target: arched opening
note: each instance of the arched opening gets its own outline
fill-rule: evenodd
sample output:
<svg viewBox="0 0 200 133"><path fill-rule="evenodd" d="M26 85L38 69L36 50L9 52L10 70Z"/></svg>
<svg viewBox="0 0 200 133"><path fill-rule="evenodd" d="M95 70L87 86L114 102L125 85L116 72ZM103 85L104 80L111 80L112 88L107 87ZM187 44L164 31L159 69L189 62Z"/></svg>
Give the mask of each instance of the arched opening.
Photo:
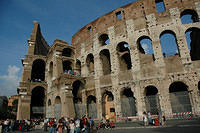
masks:
<svg viewBox="0 0 200 133"><path fill-rule="evenodd" d="M198 83L198 89L200 92L200 80Z"/></svg>
<svg viewBox="0 0 200 133"><path fill-rule="evenodd" d="M40 82L45 80L45 65L46 65L44 61L42 59L38 59L34 61L32 65L31 80L35 82Z"/></svg>
<svg viewBox="0 0 200 133"><path fill-rule="evenodd" d="M49 67L49 74L50 80L53 76L53 62L51 60Z"/></svg>
<svg viewBox="0 0 200 133"><path fill-rule="evenodd" d="M63 72L67 73L68 71L70 73L72 70L72 62L70 61L63 61Z"/></svg>
<svg viewBox="0 0 200 133"><path fill-rule="evenodd" d="M59 120L61 117L61 113L62 107L61 100L60 96L56 96L55 100L54 109L54 118L55 116L56 120Z"/></svg>
<svg viewBox="0 0 200 133"><path fill-rule="evenodd" d="M102 65L103 75L107 75L111 73L111 65L110 58L110 54L109 50L105 49L101 51L100 54L101 63Z"/></svg>
<svg viewBox="0 0 200 133"><path fill-rule="evenodd" d="M52 113L51 106L51 100L49 98L48 103L47 112L47 116L45 117L50 118L51 118L51 111Z"/></svg>
<svg viewBox="0 0 200 133"><path fill-rule="evenodd" d="M69 48L64 48L62 52L62 56L68 57L72 57L72 50Z"/></svg>
<svg viewBox="0 0 200 133"><path fill-rule="evenodd" d="M165 5L164 0L155 0L156 8L157 12L160 13L158 12L163 12L167 9L165 9Z"/></svg>
<svg viewBox="0 0 200 133"><path fill-rule="evenodd" d="M190 51L191 60L193 61L198 60L200 60L200 46L199 48L200 44L200 37L199 39L200 33L200 29L198 28L193 28L195 27L191 28L190 28L187 30L185 36L186 34L187 45L188 43L188 48Z"/></svg>
<svg viewBox="0 0 200 133"><path fill-rule="evenodd" d="M160 40L162 51L164 57L174 56L175 55L179 55L178 43L177 42L176 36L174 32L169 30L165 30L167 31L163 31L160 36Z"/></svg>
<svg viewBox="0 0 200 133"><path fill-rule="evenodd" d="M110 42L110 40L107 34L103 34L99 37L99 41L101 45L101 46L108 45Z"/></svg>
<svg viewBox="0 0 200 133"><path fill-rule="evenodd" d="M154 86L148 86L145 88L145 92L146 98L145 96L146 107L146 111L148 111L152 113L152 114L156 114L158 113L160 109L160 105L159 98L157 94L158 93L158 89Z"/></svg>
<svg viewBox="0 0 200 133"><path fill-rule="evenodd" d="M187 9L183 11L183 13L182 11L180 16L182 24L187 24L192 23L199 22L199 18L198 15L195 10Z"/></svg>
<svg viewBox="0 0 200 133"><path fill-rule="evenodd" d="M81 75L81 64L80 60L77 59L76 64L76 68L75 72L76 70L76 75L79 76Z"/></svg>
<svg viewBox="0 0 200 133"><path fill-rule="evenodd" d="M84 87L84 85L80 80L76 80L72 85L73 89L72 92L73 96L73 100L75 109L76 117L80 118L84 115L86 114L86 109L84 104L82 104L82 91Z"/></svg>
<svg viewBox="0 0 200 133"><path fill-rule="evenodd" d="M136 106L136 98L134 96L133 91L132 93L131 88L125 88L121 93L121 102L122 116L125 117L132 116L136 116L137 111Z"/></svg>
<svg viewBox="0 0 200 133"><path fill-rule="evenodd" d="M86 59L87 69L88 67L88 73L90 74L94 74L94 56L92 54L88 54L87 58Z"/></svg>
<svg viewBox="0 0 200 133"><path fill-rule="evenodd" d="M91 95L89 97L88 95L87 102L88 116L89 117L93 118L97 118L97 114L96 101L96 97Z"/></svg>
<svg viewBox="0 0 200 133"><path fill-rule="evenodd" d="M106 118L110 118L110 120L114 120L115 122L115 110L114 101L114 97L112 93L113 92L107 91L105 91L102 98L102 116Z"/></svg>
<svg viewBox="0 0 200 133"><path fill-rule="evenodd" d="M31 111L30 115L31 113L31 118L43 118L44 116L44 108L45 106L44 107L45 100L44 102L45 98L44 100L45 96L45 89L43 87L39 86L35 87L32 91L31 100Z"/></svg>
<svg viewBox="0 0 200 133"><path fill-rule="evenodd" d="M120 70L123 71L131 69L132 67L130 52L130 47L128 43L124 42L120 42L117 46L118 58L119 58L120 66Z"/></svg>
<svg viewBox="0 0 200 133"><path fill-rule="evenodd" d="M188 86L182 82L178 81L176 82L174 82L169 86L170 100L172 108L172 112L174 113L187 112L191 112L192 110L192 109L189 96L188 91Z"/></svg>

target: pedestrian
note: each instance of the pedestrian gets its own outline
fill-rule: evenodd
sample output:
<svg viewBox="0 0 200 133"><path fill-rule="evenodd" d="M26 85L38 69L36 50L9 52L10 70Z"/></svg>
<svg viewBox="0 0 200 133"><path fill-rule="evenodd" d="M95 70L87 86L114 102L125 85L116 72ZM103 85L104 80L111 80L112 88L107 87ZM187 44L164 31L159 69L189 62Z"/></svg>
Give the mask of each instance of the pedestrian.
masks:
<svg viewBox="0 0 200 133"><path fill-rule="evenodd" d="M162 119L162 125L165 126L166 124L166 118L163 114Z"/></svg>
<svg viewBox="0 0 200 133"><path fill-rule="evenodd" d="M80 121L81 120L77 119L75 120L76 132L77 133L81 132L80 131Z"/></svg>
<svg viewBox="0 0 200 133"><path fill-rule="evenodd" d="M55 130L54 126L55 122L54 124L54 119L52 118L48 124L49 128L49 133L55 133Z"/></svg>
<svg viewBox="0 0 200 133"><path fill-rule="evenodd" d="M148 111L147 116L149 124L149 125L153 125L152 114L150 111Z"/></svg>
<svg viewBox="0 0 200 133"><path fill-rule="evenodd" d="M90 128L89 132L92 133L94 132L93 127L94 129L94 123L93 118L92 120L90 116L89 118L89 130Z"/></svg>
<svg viewBox="0 0 200 133"><path fill-rule="evenodd" d="M63 124L62 119L59 119L57 126L57 129L58 133L62 133L63 131Z"/></svg>
<svg viewBox="0 0 200 133"><path fill-rule="evenodd" d="M48 119L44 118L44 131L47 131L48 123Z"/></svg>
<svg viewBox="0 0 200 133"><path fill-rule="evenodd" d="M70 129L70 133L74 133L75 129L75 126L72 120L70 120L70 124L69 125Z"/></svg>
<svg viewBox="0 0 200 133"><path fill-rule="evenodd" d="M144 126L148 126L148 121L146 112L144 110L143 115L143 120Z"/></svg>

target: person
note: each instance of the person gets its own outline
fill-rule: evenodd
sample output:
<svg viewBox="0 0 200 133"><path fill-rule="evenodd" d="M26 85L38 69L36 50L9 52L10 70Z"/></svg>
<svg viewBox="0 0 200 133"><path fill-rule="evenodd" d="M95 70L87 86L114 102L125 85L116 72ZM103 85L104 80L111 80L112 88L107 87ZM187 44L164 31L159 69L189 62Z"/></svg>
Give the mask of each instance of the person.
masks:
<svg viewBox="0 0 200 133"><path fill-rule="evenodd" d="M62 119L59 119L57 127L58 131L58 133L62 133L63 131L63 124Z"/></svg>
<svg viewBox="0 0 200 133"><path fill-rule="evenodd" d="M9 129L9 120L7 120L9 119L5 120L3 124L4 126L3 132L7 133Z"/></svg>
<svg viewBox="0 0 200 133"><path fill-rule="evenodd" d="M52 118L48 124L49 128L49 133L55 133L54 123L54 119Z"/></svg>
<svg viewBox="0 0 200 133"><path fill-rule="evenodd" d="M162 117L162 125L165 126L166 124L166 119L164 114Z"/></svg>
<svg viewBox="0 0 200 133"><path fill-rule="evenodd" d="M70 133L74 133L75 127L75 126L72 120L70 120L69 129L70 127Z"/></svg>
<svg viewBox="0 0 200 133"><path fill-rule="evenodd" d="M144 126L148 126L148 121L146 112L144 110L143 115L143 120Z"/></svg>
<svg viewBox="0 0 200 133"><path fill-rule="evenodd" d="M152 115L150 111L149 110L147 114L149 125L153 125Z"/></svg>
<svg viewBox="0 0 200 133"><path fill-rule="evenodd" d="M90 116L89 119L89 125L90 131L89 129L90 133L93 133L94 132L93 127L94 129L94 123L93 118L92 120Z"/></svg>
<svg viewBox="0 0 200 133"><path fill-rule="evenodd" d="M81 132L80 131L80 121L81 120L77 119L75 120L76 132L77 133Z"/></svg>
<svg viewBox="0 0 200 133"><path fill-rule="evenodd" d="M45 117L44 119L44 131L47 131L48 123L48 121Z"/></svg>

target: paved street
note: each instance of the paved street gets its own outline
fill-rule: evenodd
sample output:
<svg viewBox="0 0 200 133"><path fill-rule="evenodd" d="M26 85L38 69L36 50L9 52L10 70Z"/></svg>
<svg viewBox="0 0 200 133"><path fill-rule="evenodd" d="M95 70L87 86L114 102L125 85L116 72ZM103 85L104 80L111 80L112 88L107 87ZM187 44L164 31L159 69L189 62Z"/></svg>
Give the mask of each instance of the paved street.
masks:
<svg viewBox="0 0 200 133"><path fill-rule="evenodd" d="M159 126L152 126L144 127L142 124L142 122L136 122L120 123L116 124L117 126L116 128L112 129L102 129L95 132L98 133L200 133L200 120L171 120L167 122L167 126L163 127ZM36 130L35 131L31 131L28 133L43 133L43 130ZM14 133L18 133L20 132L16 132ZM64 133L66 133L65 131Z"/></svg>

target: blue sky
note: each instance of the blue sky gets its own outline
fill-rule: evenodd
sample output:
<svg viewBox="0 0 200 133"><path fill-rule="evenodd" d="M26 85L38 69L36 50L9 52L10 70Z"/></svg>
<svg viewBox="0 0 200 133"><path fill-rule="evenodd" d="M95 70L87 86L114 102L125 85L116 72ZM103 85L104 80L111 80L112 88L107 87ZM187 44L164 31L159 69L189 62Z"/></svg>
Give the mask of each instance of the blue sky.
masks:
<svg viewBox="0 0 200 133"><path fill-rule="evenodd" d="M53 41L58 38L59 39L64 40L71 44L72 35L75 33L81 28L92 21L101 16L115 9L125 5L132 2L137 0L55 0L36 0L0 0L0 95L11 95L16 94L16 88L18 87L18 83L20 79L22 67L21 60L27 52L28 45L27 44L27 40L30 36L33 26L33 21L35 20L39 22L41 27L42 33L49 45L52 45Z"/></svg>

